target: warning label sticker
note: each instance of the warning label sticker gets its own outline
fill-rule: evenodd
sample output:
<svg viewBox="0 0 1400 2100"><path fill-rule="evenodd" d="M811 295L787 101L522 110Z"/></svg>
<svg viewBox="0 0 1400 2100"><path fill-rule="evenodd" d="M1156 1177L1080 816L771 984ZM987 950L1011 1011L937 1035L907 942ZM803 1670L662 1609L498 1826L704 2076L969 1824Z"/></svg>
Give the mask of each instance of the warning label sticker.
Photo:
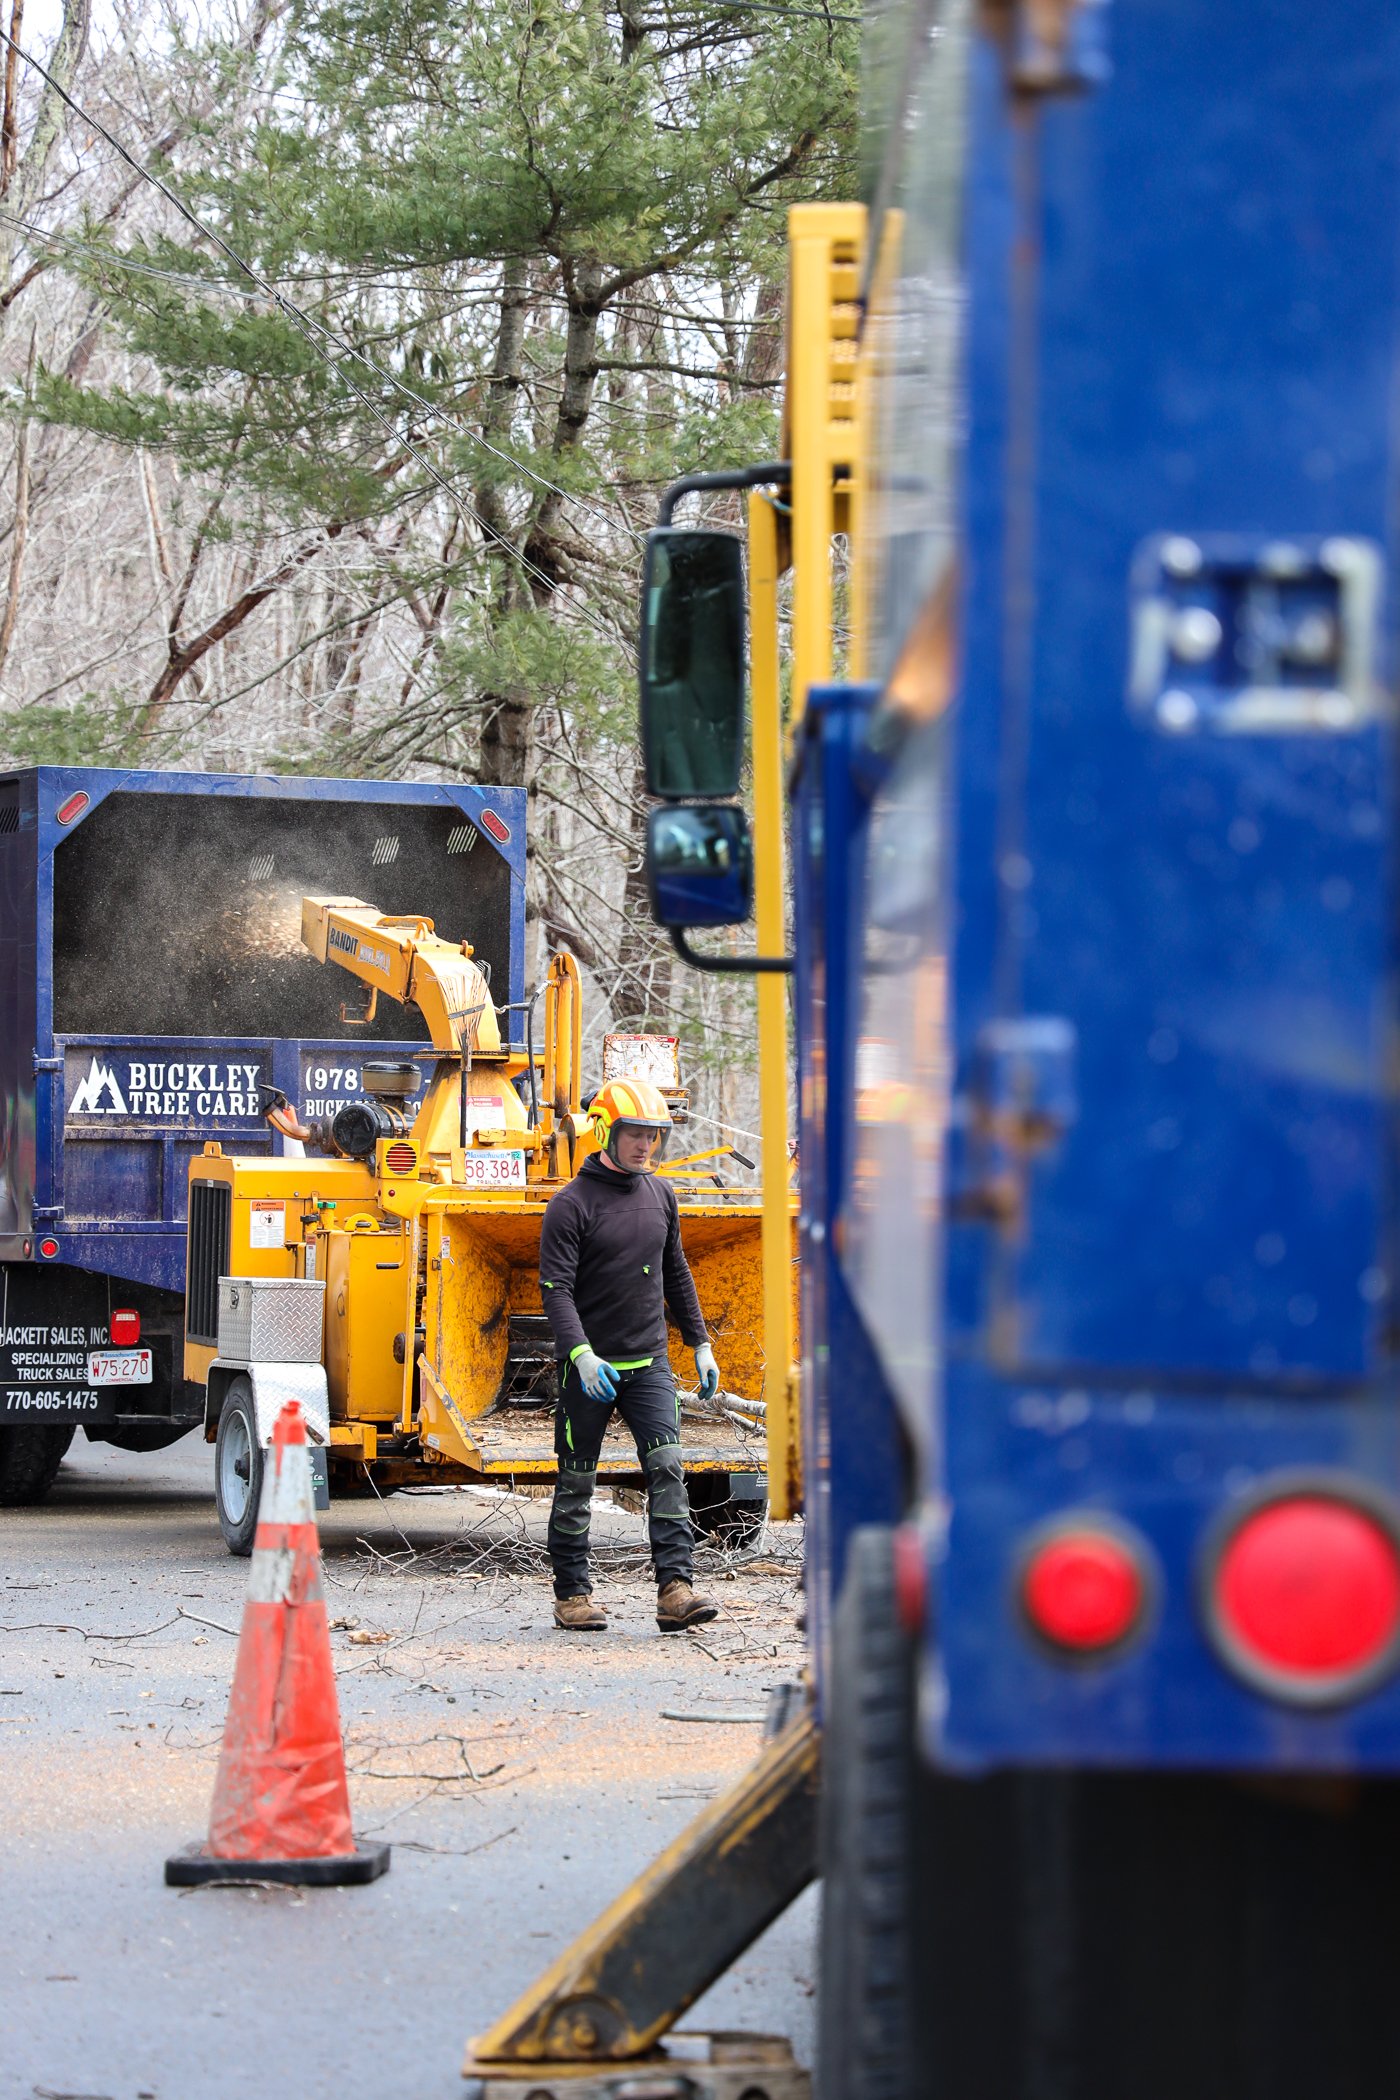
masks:
<svg viewBox="0 0 1400 2100"><path fill-rule="evenodd" d="M473 1133L478 1130L504 1127L506 1123L505 1103L499 1095L471 1095L466 1103L466 1121L468 1132Z"/></svg>
<svg viewBox="0 0 1400 2100"><path fill-rule="evenodd" d="M286 1245L285 1224L285 1205L282 1201L254 1200L250 1205L249 1242L251 1249L280 1249Z"/></svg>

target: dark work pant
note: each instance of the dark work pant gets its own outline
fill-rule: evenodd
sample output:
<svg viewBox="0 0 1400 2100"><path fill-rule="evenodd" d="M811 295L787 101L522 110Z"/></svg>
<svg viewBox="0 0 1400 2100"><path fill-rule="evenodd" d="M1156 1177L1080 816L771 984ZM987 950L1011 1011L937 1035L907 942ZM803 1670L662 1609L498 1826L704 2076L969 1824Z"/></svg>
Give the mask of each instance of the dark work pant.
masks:
<svg viewBox="0 0 1400 2100"><path fill-rule="evenodd" d="M619 1396L611 1405L589 1400L571 1362L559 1365L560 1402L556 1419L555 1447L559 1470L547 1535L556 1597L590 1593L589 1544L591 1505L599 1453L615 1405L634 1439L646 1486L649 1539L658 1586L691 1578L693 1561L689 1508L680 1454L678 1399L670 1365L663 1359L645 1368L620 1374Z"/></svg>

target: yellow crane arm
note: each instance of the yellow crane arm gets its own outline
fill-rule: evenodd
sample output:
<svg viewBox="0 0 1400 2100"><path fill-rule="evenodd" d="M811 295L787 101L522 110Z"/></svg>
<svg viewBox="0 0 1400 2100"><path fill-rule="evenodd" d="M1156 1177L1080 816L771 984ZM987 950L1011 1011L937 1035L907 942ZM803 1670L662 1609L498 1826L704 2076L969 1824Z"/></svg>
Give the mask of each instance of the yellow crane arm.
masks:
<svg viewBox="0 0 1400 2100"><path fill-rule="evenodd" d="M464 1049L489 1057L503 1054L498 1019L484 974L474 961L470 943L452 944L438 937L430 917L385 915L363 900L309 895L302 899L302 941L317 961L337 963L370 988L369 1019L380 991L399 1002L416 1004L425 1019L434 1049L444 1056L460 1057Z"/></svg>

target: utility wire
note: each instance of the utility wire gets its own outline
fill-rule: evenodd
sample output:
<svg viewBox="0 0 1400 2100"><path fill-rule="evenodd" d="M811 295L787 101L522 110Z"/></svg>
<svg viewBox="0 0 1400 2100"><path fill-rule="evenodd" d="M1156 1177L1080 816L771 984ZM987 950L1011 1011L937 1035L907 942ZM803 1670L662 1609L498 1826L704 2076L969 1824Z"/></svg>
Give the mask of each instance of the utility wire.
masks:
<svg viewBox="0 0 1400 2100"><path fill-rule="evenodd" d="M824 8L810 8L793 5L777 4L777 0L702 0L702 4L720 7L742 12L755 12L819 21L830 25L839 23L862 24L864 17L856 14L836 13Z"/></svg>
<svg viewBox="0 0 1400 2100"><path fill-rule="evenodd" d="M74 115L100 135L138 176L152 185L201 236L209 241L315 344L318 336L331 345L338 359L353 359L434 419L453 425L453 419L437 404L425 398L299 307L202 220L159 175L139 161L105 124L75 100L49 70L1 27L0 40L44 79ZM467 515L551 592L556 586L499 532L466 503L452 484L346 374L349 389ZM611 528L618 522L555 484L522 461L494 445L464 423L462 431L494 457ZM623 521L634 539L640 538L634 527Z"/></svg>
<svg viewBox="0 0 1400 2100"><path fill-rule="evenodd" d="M43 228L8 211L0 210L0 221L59 251L92 258L104 266L205 293L222 293L251 302L261 296L257 290L187 273L170 271L73 234Z"/></svg>
<svg viewBox="0 0 1400 2100"><path fill-rule="evenodd" d="M41 75L76 116L96 130L137 174L156 188L203 237L211 241L283 314L297 325L328 367L334 368L341 358L351 357L432 414L449 421L435 405L422 399L357 349L317 322L284 295L195 214L161 178L139 162L102 122L77 103L47 69L0 27L0 40ZM373 417L443 491L464 517L472 519L488 540L497 543L511 560L552 594L558 586L503 533L488 522L465 498L429 457L408 437L348 373L340 373L346 385ZM575 604L572 610L610 645L616 642L616 634L584 604ZM529 476L531 470L502 452L498 456ZM338 355L329 357L315 339L324 336Z"/></svg>
<svg viewBox="0 0 1400 2100"><path fill-rule="evenodd" d="M49 248L92 259L99 264L165 282L200 293L223 295L251 303L261 296L256 287L232 283L228 278L205 277L191 271L173 271L140 259L127 252L61 229L49 229L0 208L0 222L18 229ZM289 273L281 282L328 284L331 273ZM471 300L496 296L474 286L469 293L450 295L453 311L458 311ZM359 279L362 287L372 290L399 290L403 287L391 279ZM432 267L432 265L404 265L405 269ZM439 408L435 412L440 416L446 413Z"/></svg>
<svg viewBox="0 0 1400 2100"><path fill-rule="evenodd" d="M855 14L835 13L828 10L776 4L776 0L710 0L710 4L745 12L755 11L780 16L789 16L831 23L861 24L864 18Z"/></svg>

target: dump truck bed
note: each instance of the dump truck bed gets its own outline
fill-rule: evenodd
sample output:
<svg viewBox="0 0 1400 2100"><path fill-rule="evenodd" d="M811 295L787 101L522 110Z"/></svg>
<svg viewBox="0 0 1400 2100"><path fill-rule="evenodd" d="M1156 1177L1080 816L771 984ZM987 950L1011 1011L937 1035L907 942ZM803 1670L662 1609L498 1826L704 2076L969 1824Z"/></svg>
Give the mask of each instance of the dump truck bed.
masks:
<svg viewBox="0 0 1400 2100"><path fill-rule="evenodd" d="M263 1115L277 1088L303 1117L324 1118L359 1093L362 1056L417 1057L424 1045L418 1018L390 1009L357 1027L342 1016L343 987L309 964L300 940L300 897L308 887L362 888L372 879L387 909L414 908L466 923L505 1000L523 994L524 795L515 789L41 767L0 773L0 1421L142 1439L201 1418L204 1396L181 1375L188 1171L211 1140L252 1158L271 1158L274 1141ZM116 1308L139 1318L139 1360L109 1361L110 1317Z"/></svg>

